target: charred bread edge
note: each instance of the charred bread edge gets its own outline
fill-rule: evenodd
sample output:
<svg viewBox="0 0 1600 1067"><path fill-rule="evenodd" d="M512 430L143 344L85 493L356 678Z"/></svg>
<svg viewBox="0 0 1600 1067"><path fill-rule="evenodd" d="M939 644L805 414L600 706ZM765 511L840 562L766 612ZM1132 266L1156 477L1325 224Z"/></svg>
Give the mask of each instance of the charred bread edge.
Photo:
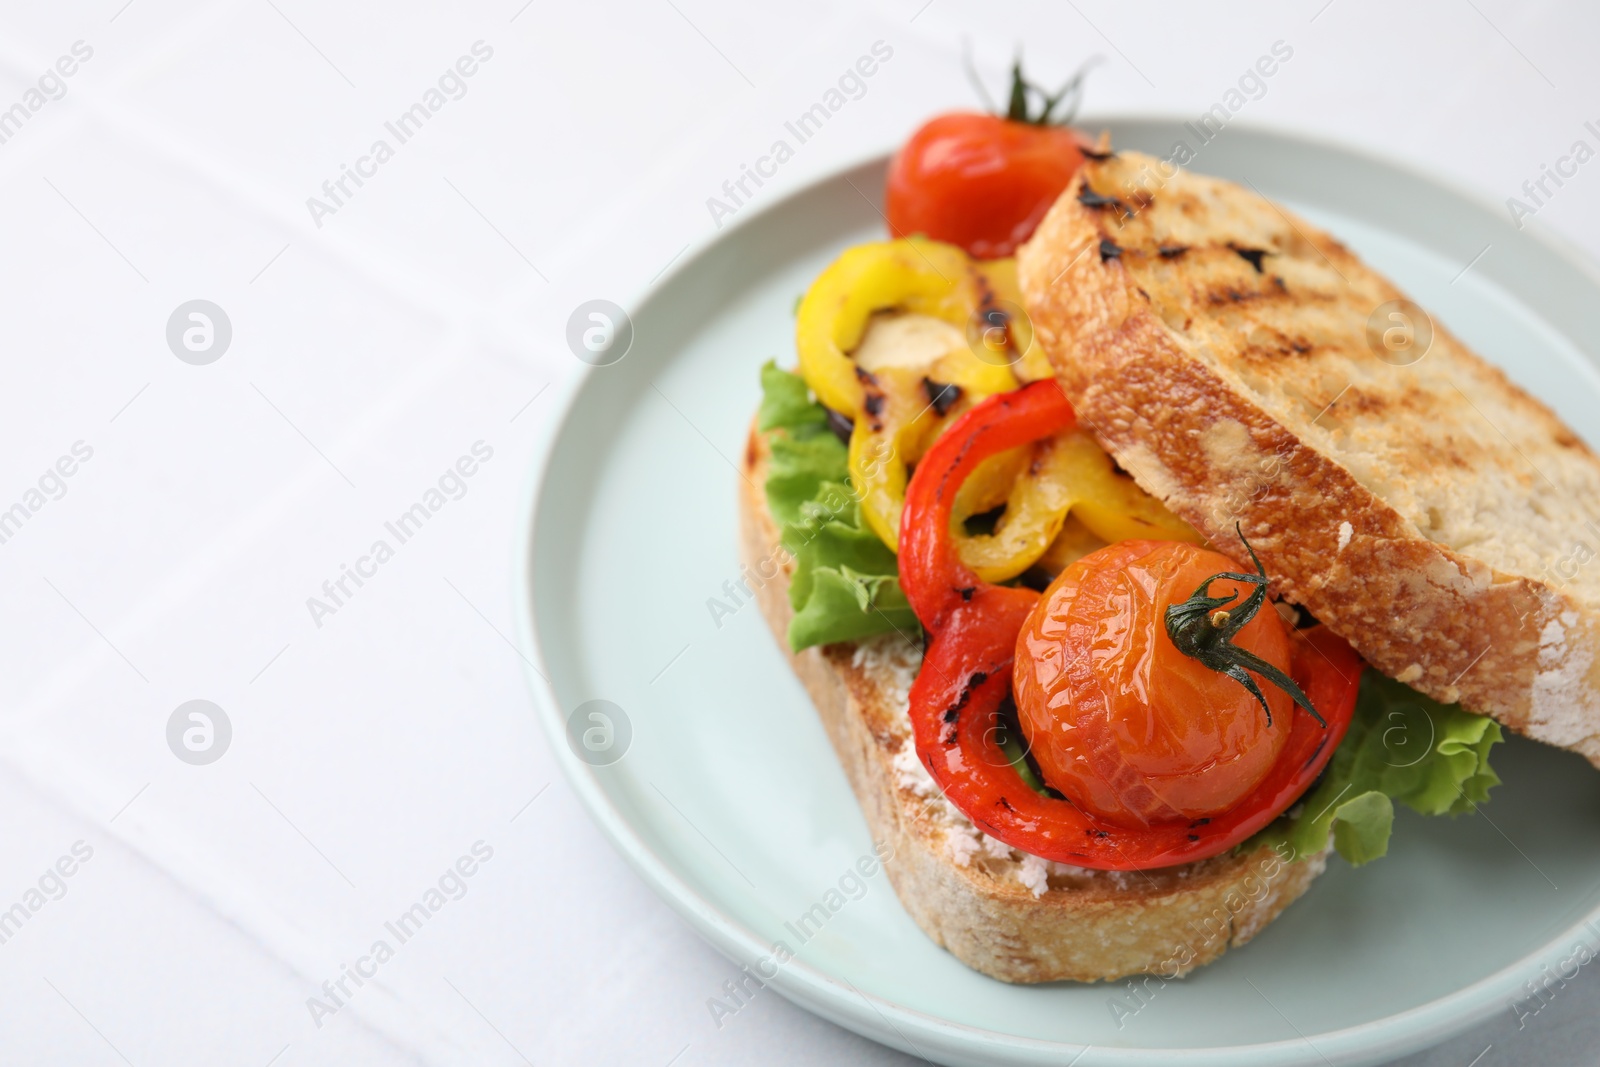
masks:
<svg viewBox="0 0 1600 1067"><path fill-rule="evenodd" d="M1300 439L1214 373L1159 316L1119 259L1078 254L1108 236L1104 215L1077 202L1086 174L1081 170L1019 254L1019 273L1034 328L1084 425L1143 486L1218 545L1233 544L1236 517L1286 600L1303 605L1379 670L1445 703L1458 702L1532 738L1575 750L1600 766L1600 621L1571 597L1525 576L1509 575L1420 535L1413 525L1337 463ZM1199 444L1222 423L1241 426L1239 450L1248 470L1222 471ZM1360 261L1324 231L1298 218L1293 225L1332 262L1353 266Z"/></svg>

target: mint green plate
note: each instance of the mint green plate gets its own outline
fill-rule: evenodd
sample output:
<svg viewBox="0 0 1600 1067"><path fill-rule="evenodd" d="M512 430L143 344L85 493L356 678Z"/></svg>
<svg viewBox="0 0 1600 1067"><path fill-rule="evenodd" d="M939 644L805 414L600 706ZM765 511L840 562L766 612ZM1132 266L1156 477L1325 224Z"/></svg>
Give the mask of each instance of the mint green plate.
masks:
<svg viewBox="0 0 1600 1067"><path fill-rule="evenodd" d="M1514 738L1496 756L1504 782L1482 814L1452 820L1399 816L1390 856L1357 872L1337 860L1304 898L1248 946L1151 996L1138 1012L1125 986L1008 986L969 970L925 938L878 871L803 946L786 926L820 902L873 843L815 713L752 604L739 605L726 588L736 578L736 464L758 396L757 369L769 357L793 365L791 307L815 274L847 244L883 236L877 208L884 163L876 159L738 218L630 306L636 335L626 357L574 381L530 479L516 594L536 706L566 773L597 823L644 880L715 946L740 964L760 961L780 940L797 953L769 983L787 998L851 1030L943 1064L1371 1064L1427 1046L1513 1005L1525 981L1558 969L1578 939L1600 946L1582 924L1600 918L1600 776L1578 757ZM1531 229L1518 232L1502 210L1382 160L1281 132L1233 128L1201 150L1193 168L1249 182L1328 227L1487 358L1555 407L1591 444L1600 443L1600 277L1581 256ZM595 699L612 702L610 764L592 765L568 742L568 715ZM1107 119L1116 145L1165 154L1188 133L1177 121ZM631 946L602 944L596 948L625 957ZM710 598L738 610L716 618Z"/></svg>

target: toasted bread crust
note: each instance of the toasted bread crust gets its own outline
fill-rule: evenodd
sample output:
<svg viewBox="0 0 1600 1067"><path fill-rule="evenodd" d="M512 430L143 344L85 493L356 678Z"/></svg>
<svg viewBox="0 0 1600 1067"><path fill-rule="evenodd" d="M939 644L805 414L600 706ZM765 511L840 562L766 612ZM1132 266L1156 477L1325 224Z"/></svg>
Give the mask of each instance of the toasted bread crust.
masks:
<svg viewBox="0 0 1600 1067"><path fill-rule="evenodd" d="M1248 941L1297 898L1324 868L1326 852L1288 862L1267 846L1175 868L1134 874L1053 868L1043 894L1037 895L1017 879L1018 858L968 850L964 865L952 845L951 807L939 795L920 793L894 759L911 741L901 692L856 644L837 644L789 654L786 633L789 621L788 581L793 559L782 548L765 500L766 442L753 428L745 451L741 501L741 553L765 618L815 705L854 790L874 841L891 845L894 859L884 865L903 905L924 932L968 966L1000 980L1019 983L1113 980L1137 974L1177 977ZM911 661L919 654L909 643L889 637Z"/></svg>
<svg viewBox="0 0 1600 1067"><path fill-rule="evenodd" d="M1393 365L1368 350L1369 314L1403 295L1330 236L1248 190L1131 154L1086 164L1019 255L1019 272L1033 326L1084 424L1134 477L1227 553L1243 556L1233 524L1240 523L1284 598L1303 605L1379 669L1444 702L1459 702L1529 736L1580 752L1600 765L1600 618L1587 587L1551 580L1539 554L1554 558L1587 535L1576 512L1557 515L1555 498L1600 485L1600 462L1557 418L1436 324L1426 364ZM1079 202L1084 185L1117 205ZM1131 174L1153 172L1158 180L1135 187ZM1536 517L1542 524L1537 537L1517 526ZM1551 494L1551 476L1567 488Z"/></svg>

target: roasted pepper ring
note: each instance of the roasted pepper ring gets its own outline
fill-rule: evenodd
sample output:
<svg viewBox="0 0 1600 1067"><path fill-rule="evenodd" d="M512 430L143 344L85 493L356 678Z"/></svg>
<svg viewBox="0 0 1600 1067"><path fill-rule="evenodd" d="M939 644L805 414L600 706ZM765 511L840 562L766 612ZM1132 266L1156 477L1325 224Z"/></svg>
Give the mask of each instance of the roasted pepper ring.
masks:
<svg viewBox="0 0 1600 1067"><path fill-rule="evenodd" d="M1019 457L1021 472L1010 481L1007 497L993 502L988 494L969 494L970 481L958 497L954 510L958 556L980 577L993 583L1013 579L1046 554L1069 512L1094 534L1109 544L1135 538L1202 542L1200 534L1125 476L1115 475L1112 460L1088 434L1080 430L1059 433L1032 443ZM965 534L959 524L975 511L1000 504L1007 506L992 534ZM993 463L979 469L978 478Z"/></svg>
<svg viewBox="0 0 1600 1067"><path fill-rule="evenodd" d="M1111 870L1148 869L1190 862L1221 854L1265 827L1309 789L1344 736L1354 710L1362 661L1341 639L1319 627L1296 634L1290 672L1327 721L1326 729L1299 711L1278 761L1249 797L1228 812L1206 820L1130 829L1095 819L1069 801L1039 794L1028 786L996 743L1000 705L1009 691L1017 637L1038 596L1033 591L985 583L958 559L950 528L954 501L964 479L989 455L1073 428L1075 413L1054 382L1044 381L989 398L964 415L925 455L909 485L900 534L901 584L930 637L923 664L910 692L910 714L918 756L946 795L982 832L1026 853L1073 866Z"/></svg>
<svg viewBox="0 0 1600 1067"><path fill-rule="evenodd" d="M825 406L857 420L863 411L864 391L851 353L862 340L875 313L896 310L932 316L965 331L979 304L980 295L973 263L959 247L916 238L862 244L846 250L816 278L802 300L796 315L796 342L800 373ZM1013 388L1016 379L1008 367L984 362L968 351L941 381L983 395Z"/></svg>
<svg viewBox="0 0 1600 1067"><path fill-rule="evenodd" d="M973 324L1000 299L988 271L996 265L977 264L958 247L917 238L862 244L846 250L814 280L797 310L796 343L801 374L824 405L853 420L849 466L867 523L891 549L895 547L908 470L951 417L975 399L1016 388L1017 380L1002 344L997 353L988 336L971 337ZM862 367L852 355L865 338L875 315L888 312L932 317L954 329L955 343L916 366ZM999 271L999 283L1014 286L1014 263Z"/></svg>
<svg viewBox="0 0 1600 1067"><path fill-rule="evenodd" d="M849 471L867 524L891 550L896 550L909 471L945 427L974 401L1016 388L1019 378L1054 376L1020 306L1014 260L975 262L956 246L912 238L859 245L846 250L814 280L797 311L796 342L802 375L824 405L854 420L849 442ZM955 509L958 521L1005 504L1005 511L992 533L958 534L960 556L980 577L996 583L1019 576L1044 555L1071 508L1083 523L1106 541L1150 536L1199 541L1198 535L1127 478L1114 474L1111 459L1081 432L987 463L969 481ZM941 352L935 329L932 350L906 363L884 363L863 354L873 317L883 311L930 317L954 337Z"/></svg>

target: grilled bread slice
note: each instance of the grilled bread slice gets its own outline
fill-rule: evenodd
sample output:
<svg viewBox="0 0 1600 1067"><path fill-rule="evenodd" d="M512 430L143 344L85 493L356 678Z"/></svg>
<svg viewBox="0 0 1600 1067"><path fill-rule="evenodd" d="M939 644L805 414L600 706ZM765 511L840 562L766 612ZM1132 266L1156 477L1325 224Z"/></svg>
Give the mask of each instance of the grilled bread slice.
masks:
<svg viewBox="0 0 1600 1067"><path fill-rule="evenodd" d="M1265 845L1184 866L1144 872L1101 872L1051 863L1016 851L976 830L942 795L916 755L908 713L908 692L921 659L920 646L896 635L787 653L786 633L791 613L787 591L793 559L782 547L764 495L767 457L766 439L752 428L745 454L741 500L741 553L763 614L822 718L875 841L891 845L894 858L884 866L906 910L930 937L967 965L999 980L1021 983L1112 980L1143 973L1175 978L1249 940L1307 888L1325 866L1326 852L1290 860Z"/></svg>
<svg viewBox="0 0 1600 1067"><path fill-rule="evenodd" d="M1444 702L1458 701L1526 735L1600 759L1600 530L1600 460L1554 414L1477 356L1328 234L1240 185L1179 170L1146 155L1124 153L1087 162L1019 255L1019 274L1032 324L1081 420L1134 478L1224 551L1242 559L1238 522L1285 598L1302 605L1384 672Z"/></svg>

